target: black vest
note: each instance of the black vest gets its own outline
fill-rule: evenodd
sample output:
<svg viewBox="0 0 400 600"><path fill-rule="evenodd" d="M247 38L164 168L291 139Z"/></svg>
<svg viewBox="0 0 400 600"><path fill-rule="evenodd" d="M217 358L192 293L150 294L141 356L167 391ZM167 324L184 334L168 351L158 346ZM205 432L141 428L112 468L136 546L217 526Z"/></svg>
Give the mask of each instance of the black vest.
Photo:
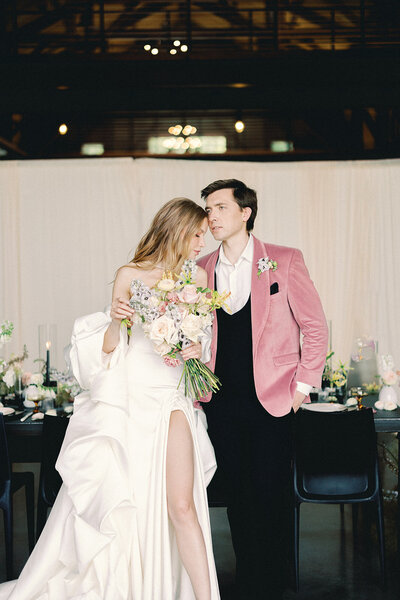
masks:
<svg viewBox="0 0 400 600"><path fill-rule="evenodd" d="M256 395L253 372L252 335L251 312L251 295L243 308L234 314L230 314L221 309L216 311L217 316L218 336L215 372L222 384L219 392L213 396L219 404L225 400L230 403L238 401L242 404L243 400L254 399L258 402Z"/></svg>

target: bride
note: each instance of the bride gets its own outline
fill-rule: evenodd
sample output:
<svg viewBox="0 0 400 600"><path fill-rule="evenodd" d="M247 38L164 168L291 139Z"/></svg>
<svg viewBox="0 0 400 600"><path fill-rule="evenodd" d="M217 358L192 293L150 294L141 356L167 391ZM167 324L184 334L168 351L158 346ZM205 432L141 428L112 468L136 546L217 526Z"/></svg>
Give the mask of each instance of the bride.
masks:
<svg viewBox="0 0 400 600"><path fill-rule="evenodd" d="M183 366L173 368L165 364L139 326L133 325L130 339L120 321L134 318L129 304L131 283L137 279L152 288L168 269L178 274L185 258L195 259L204 245L208 217L202 208L188 199L179 198L170 201L161 208L138 246L133 261L119 269L115 280L110 314L98 313L77 319L72 338L71 360L75 375L84 391L75 399L75 407L57 463L63 484L42 534L18 580L0 585L0 600L218 600L220 596L213 556L206 489L216 467L214 453L206 431L205 416L178 387ZM201 358L201 344L193 344L181 352L182 359ZM195 282L200 286L207 287L206 272L198 268Z"/></svg>

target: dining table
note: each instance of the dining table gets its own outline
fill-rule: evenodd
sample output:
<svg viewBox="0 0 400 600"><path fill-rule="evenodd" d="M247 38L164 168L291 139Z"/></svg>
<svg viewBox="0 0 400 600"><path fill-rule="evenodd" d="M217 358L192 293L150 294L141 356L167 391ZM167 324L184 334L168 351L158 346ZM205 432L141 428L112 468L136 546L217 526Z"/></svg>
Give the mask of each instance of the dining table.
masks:
<svg viewBox="0 0 400 600"><path fill-rule="evenodd" d="M378 394L371 394L362 398L362 404L364 407L373 409L374 413L374 419L375 429L377 433L392 433L396 435L397 439L397 514L396 523L397 521L397 551L400 560L400 472L399 468L400 464L400 407L390 411L388 410L378 410L375 406L375 404L378 399ZM357 407L348 407L348 410L357 410Z"/></svg>
<svg viewBox="0 0 400 600"><path fill-rule="evenodd" d="M4 418L6 432L8 445L9 456L11 463L32 463L41 462L42 452L42 441L43 419L32 419L33 414L31 409L26 409L22 410L17 410L13 415ZM67 413L61 408L56 411L57 415L67 418L71 416L71 413Z"/></svg>
<svg viewBox="0 0 400 600"><path fill-rule="evenodd" d="M15 463L40 462L42 453L42 438L43 420L32 420L32 415L25 420L21 422L21 418L33 410L25 409L12 417L5 417L5 425L8 443L10 461ZM363 406L374 409L374 417L375 429L377 433L391 433L396 434L397 439L398 463L398 467L400 464L400 406L393 411L381 410L377 410L374 405L378 398L378 394L371 394L362 399ZM398 468L397 483L397 547L400 558L400 473ZM67 418L72 415L70 413L65 413L61 408L57 413Z"/></svg>

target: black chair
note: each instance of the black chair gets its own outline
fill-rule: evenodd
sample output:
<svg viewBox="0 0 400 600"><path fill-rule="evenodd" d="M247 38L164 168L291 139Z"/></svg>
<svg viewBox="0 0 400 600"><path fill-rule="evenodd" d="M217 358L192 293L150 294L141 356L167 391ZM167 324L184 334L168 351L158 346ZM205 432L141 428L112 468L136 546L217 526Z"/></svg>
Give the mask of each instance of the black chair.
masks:
<svg viewBox="0 0 400 600"><path fill-rule="evenodd" d="M47 519L48 509L53 506L59 490L62 484L62 480L55 468L56 463L65 435L66 430L69 422L69 418L55 416L45 415L43 422L42 445L42 454L38 497L36 534L38 539L43 529Z"/></svg>
<svg viewBox="0 0 400 600"><path fill-rule="evenodd" d="M385 586L385 559L383 507L378 466L375 430L372 409L328 413L314 412L302 409L296 414L295 431L294 485L294 568L296 592L299 588L299 544L300 506L301 502L336 504L352 504L354 509L358 503L375 503L377 515L377 527L382 586ZM353 509L353 520L357 514Z"/></svg>
<svg viewBox="0 0 400 600"><path fill-rule="evenodd" d="M8 581L13 578L13 494L22 487L25 487L26 506L27 518L29 551L32 552L34 545L34 476L32 472L12 472L9 456L3 415L0 412L0 508L3 512L6 549L6 576Z"/></svg>

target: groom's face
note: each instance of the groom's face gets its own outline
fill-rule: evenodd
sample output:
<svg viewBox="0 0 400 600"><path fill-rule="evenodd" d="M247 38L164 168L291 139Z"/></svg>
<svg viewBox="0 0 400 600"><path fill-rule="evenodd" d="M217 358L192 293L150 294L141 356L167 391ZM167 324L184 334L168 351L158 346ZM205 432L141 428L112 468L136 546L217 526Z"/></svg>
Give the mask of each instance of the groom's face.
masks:
<svg viewBox="0 0 400 600"><path fill-rule="evenodd" d="M234 197L232 189L222 189L212 193L207 197L205 209L208 215L208 222L210 230L214 238L219 241L225 241L241 232L246 230L246 223L251 213L251 209L247 207L241 210Z"/></svg>

